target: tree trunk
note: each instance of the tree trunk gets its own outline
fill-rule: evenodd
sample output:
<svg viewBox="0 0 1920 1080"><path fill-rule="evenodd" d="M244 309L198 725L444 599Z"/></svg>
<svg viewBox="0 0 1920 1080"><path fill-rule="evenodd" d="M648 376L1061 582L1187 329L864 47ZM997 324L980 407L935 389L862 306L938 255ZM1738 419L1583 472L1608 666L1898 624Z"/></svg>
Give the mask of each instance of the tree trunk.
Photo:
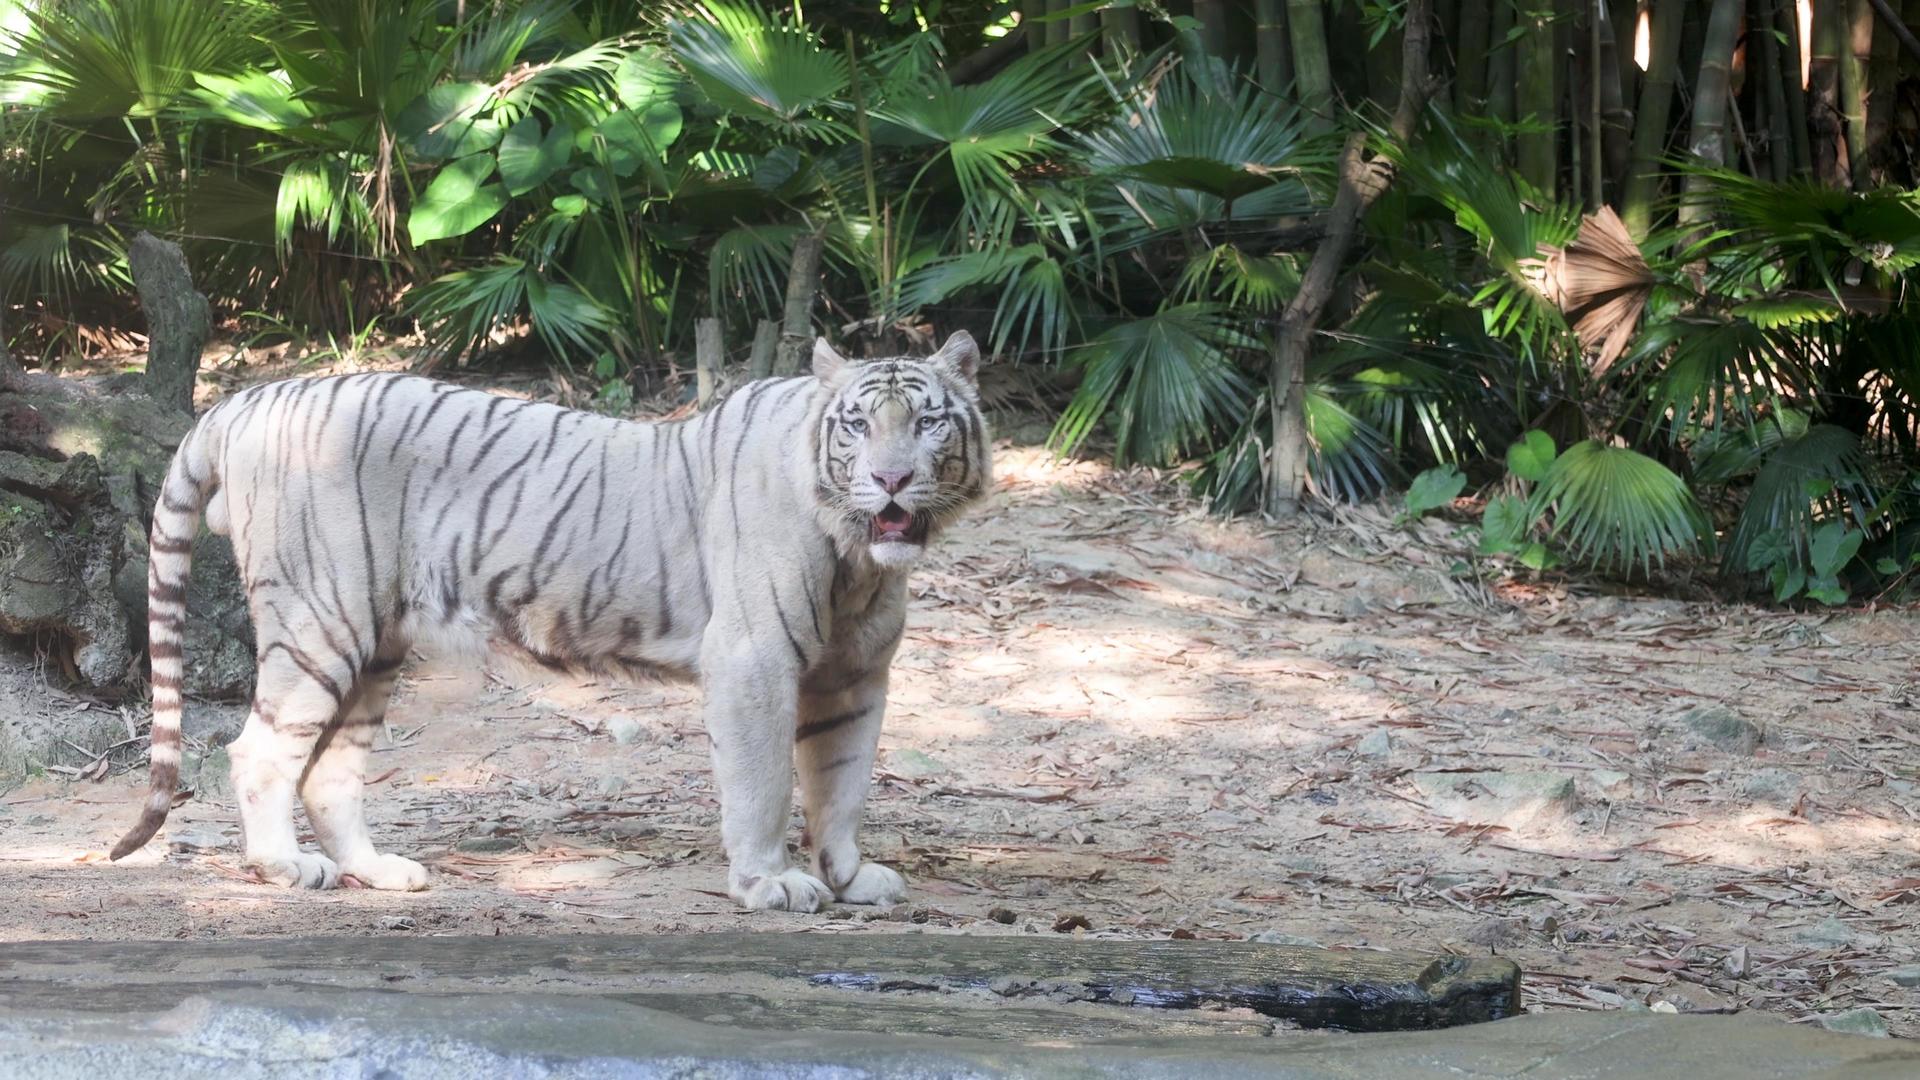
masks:
<svg viewBox="0 0 1920 1080"><path fill-rule="evenodd" d="M1290 94L1292 80L1292 57L1288 42L1284 0L1255 0L1256 70L1260 84L1271 94Z"/></svg>
<svg viewBox="0 0 1920 1080"><path fill-rule="evenodd" d="M770 319L757 320L749 361L749 379L755 380L769 377L773 371L780 335L780 323Z"/></svg>
<svg viewBox="0 0 1920 1080"><path fill-rule="evenodd" d="M1741 0L1713 0L1703 42L1700 64L1695 86L1688 152L1704 164L1721 167L1727 163L1727 115L1730 105L1732 61L1739 31ZM1685 196L1679 211L1679 222L1684 227L1696 224L1706 217L1706 208L1698 203L1708 185L1700 178L1689 174L1684 185Z"/></svg>
<svg viewBox="0 0 1920 1080"><path fill-rule="evenodd" d="M1661 175L1660 162L1665 153L1681 33L1681 18L1686 0L1651 0L1651 14L1649 63L1635 123L1632 162L1622 202L1622 221L1636 239L1645 237L1651 225L1654 202L1659 198Z"/></svg>
<svg viewBox="0 0 1920 1080"><path fill-rule="evenodd" d="M1324 133L1334 127L1331 72L1324 21L1323 0L1287 0L1287 27L1291 41L1293 66L1299 103L1306 116L1306 125L1309 132Z"/></svg>
<svg viewBox="0 0 1920 1080"><path fill-rule="evenodd" d="M1522 132L1517 139L1517 164L1521 176L1543 196L1554 196L1558 162L1557 155L1558 103L1555 91L1556 27L1550 8L1542 9L1537 6L1525 13L1525 33L1521 39L1516 104L1521 119L1534 129Z"/></svg>
<svg viewBox="0 0 1920 1080"><path fill-rule="evenodd" d="M178 245L142 232L129 244L128 261L149 327L148 356L145 376L149 397L191 415L193 391L202 351L211 331L211 312L207 299L194 288L185 256Z"/></svg>
<svg viewBox="0 0 1920 1080"><path fill-rule="evenodd" d="M699 318L696 323L696 407L703 412L712 404L724 362L724 346L721 322L717 317Z"/></svg>
<svg viewBox="0 0 1920 1080"><path fill-rule="evenodd" d="M814 339L811 313L818 291L820 265L824 244L822 237L818 233L802 236L795 244L785 296L781 337L775 365L775 374L784 376L800 374L804 370Z"/></svg>
<svg viewBox="0 0 1920 1080"><path fill-rule="evenodd" d="M1809 121L1814 172L1817 179L1828 187L1847 188L1848 180L1844 126L1840 103L1840 55L1848 34L1846 0L1819 0L1814 5L1809 87Z"/></svg>
<svg viewBox="0 0 1920 1080"><path fill-rule="evenodd" d="M1457 114L1475 117L1483 116L1486 108L1488 52L1493 7L1499 6L1498 0L1470 0L1461 7L1457 31L1456 70L1454 85L1454 109Z"/></svg>
<svg viewBox="0 0 1920 1080"><path fill-rule="evenodd" d="M1392 182L1393 166L1387 155L1365 160L1366 135L1357 132L1347 138L1341 157L1339 186L1328 219L1328 231L1311 260L1298 290L1284 311L1272 350L1269 370L1272 434L1263 505L1267 513L1279 519L1296 515L1305 488L1309 448L1304 402L1306 364L1317 325L1334 289L1364 212ZM1427 70L1431 20L1429 0L1409 0L1404 33L1400 97L1389 127L1390 138L1404 147L1411 139L1432 89Z"/></svg>
<svg viewBox="0 0 1920 1080"><path fill-rule="evenodd" d="M1865 190L1871 186L1867 106L1867 83L1873 45L1874 13L1868 0L1849 0L1847 11L1847 47L1841 55L1840 97L1852 187L1856 190Z"/></svg>

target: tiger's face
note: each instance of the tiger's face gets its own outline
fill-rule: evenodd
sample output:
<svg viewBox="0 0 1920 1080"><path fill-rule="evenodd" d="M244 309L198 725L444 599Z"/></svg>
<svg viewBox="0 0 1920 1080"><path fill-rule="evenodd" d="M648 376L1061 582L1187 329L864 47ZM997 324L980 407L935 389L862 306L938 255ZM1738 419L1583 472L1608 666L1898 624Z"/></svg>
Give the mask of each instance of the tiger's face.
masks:
<svg viewBox="0 0 1920 1080"><path fill-rule="evenodd" d="M845 541L866 546L874 562L885 569L910 567L939 532L988 491L990 484L990 446L977 395L978 347L964 330L951 336L938 352L923 359L905 358L851 362L820 340L815 343L813 373L835 391L823 414L818 435L819 492L824 515Z"/></svg>

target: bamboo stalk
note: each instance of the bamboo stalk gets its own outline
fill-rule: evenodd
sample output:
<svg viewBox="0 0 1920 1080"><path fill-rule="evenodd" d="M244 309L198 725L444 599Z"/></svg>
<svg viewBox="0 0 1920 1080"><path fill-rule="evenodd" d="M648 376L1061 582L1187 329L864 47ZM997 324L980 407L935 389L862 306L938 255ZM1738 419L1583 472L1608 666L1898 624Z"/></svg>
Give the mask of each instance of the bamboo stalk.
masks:
<svg viewBox="0 0 1920 1080"><path fill-rule="evenodd" d="M780 335L780 323L771 319L757 320L749 361L749 379L766 378L772 374Z"/></svg>
<svg viewBox="0 0 1920 1080"><path fill-rule="evenodd" d="M1868 138L1867 85L1874 33L1874 12L1868 0L1849 0L1847 8L1847 46L1841 54L1840 96L1851 182L1854 190L1864 190L1871 186L1870 149Z"/></svg>
<svg viewBox="0 0 1920 1080"><path fill-rule="evenodd" d="M799 375L813 341L812 310L817 296L824 241L820 234L812 233L800 237L795 244L786 288L781 335L776 356L775 373L781 375Z"/></svg>
<svg viewBox="0 0 1920 1080"><path fill-rule="evenodd" d="M1293 65L1299 102L1306 115L1306 126L1310 132L1321 133L1331 130L1334 124L1331 71L1324 20L1323 0L1287 0L1287 26L1292 47Z"/></svg>
<svg viewBox="0 0 1920 1080"><path fill-rule="evenodd" d="M1201 38L1209 55L1224 59L1230 55L1228 28L1228 12L1224 0L1192 0L1194 17L1201 23Z"/></svg>
<svg viewBox="0 0 1920 1080"><path fill-rule="evenodd" d="M1722 166L1727 163L1726 128L1731 99L1732 63L1740 27L1741 0L1713 0L1703 41L1699 71L1696 79L1688 151L1705 165ZM1706 208L1701 200L1708 183L1702 178L1689 173L1684 186L1685 195L1678 214L1680 224L1684 227L1697 224L1706 217Z"/></svg>
<svg viewBox="0 0 1920 1080"><path fill-rule="evenodd" d="M1522 131L1517 140L1517 166L1522 177L1544 196L1551 197L1554 193L1557 176L1557 153L1558 101L1555 94L1555 26L1549 9L1525 11L1525 31L1520 42L1521 52L1518 61L1518 81L1515 91L1516 105L1521 119L1535 130Z"/></svg>
<svg viewBox="0 0 1920 1080"><path fill-rule="evenodd" d="M1044 25L1045 41L1048 46L1064 44L1070 36L1070 24L1067 18L1058 17L1074 6L1075 0L1046 0L1046 13L1050 18Z"/></svg>
<svg viewBox="0 0 1920 1080"><path fill-rule="evenodd" d="M1502 4L1469 0L1460 10L1456 56L1456 74L1454 86L1454 107L1456 112L1468 116L1483 116L1486 107L1488 50L1493 8Z"/></svg>
<svg viewBox="0 0 1920 1080"><path fill-rule="evenodd" d="M1809 44L1801 39L1797 9L1794 0L1776 0L1779 22L1775 27L1784 34L1781 60L1783 87L1786 97L1789 133L1792 145L1793 175L1808 176L1812 171L1811 131L1808 112L1808 93L1802 81L1803 60Z"/></svg>
<svg viewBox="0 0 1920 1080"><path fill-rule="evenodd" d="M1020 0L1019 9L1021 16L1019 25L1021 34L1029 51L1037 51L1046 45L1046 24L1041 20L1047 10L1046 0Z"/></svg>
<svg viewBox="0 0 1920 1080"><path fill-rule="evenodd" d="M1870 155L1878 165L1887 160L1887 141L1891 128L1902 50L1889 24L1874 28L1868 79L1867 120L1866 141Z"/></svg>
<svg viewBox="0 0 1920 1080"><path fill-rule="evenodd" d="M1516 48L1510 37L1517 15L1513 0L1492 0L1493 13L1490 27L1489 66L1487 78L1487 97L1486 114L1489 118L1503 122L1510 122L1515 118Z"/></svg>
<svg viewBox="0 0 1920 1080"><path fill-rule="evenodd" d="M1651 225L1653 205L1659 195L1661 175L1660 162L1665 152L1669 119L1675 91L1675 74L1682 30L1681 18L1686 0L1651 0L1649 63L1635 122L1631 164L1622 201L1622 221L1635 238L1645 237Z"/></svg>
<svg viewBox="0 0 1920 1080"><path fill-rule="evenodd" d="M1103 53L1109 60L1124 56L1138 56L1141 52L1141 24L1138 10L1132 7L1104 9L1099 13L1103 36Z"/></svg>
<svg viewBox="0 0 1920 1080"><path fill-rule="evenodd" d="M1596 0L1594 7L1599 39L1598 88L1601 137L1601 164L1606 182L1612 185L1616 193L1624 182L1631 154L1632 114L1626 103L1618 54L1622 51L1621 38L1622 30L1614 24L1607 0ZM1596 203L1608 202L1596 189ZM1624 51L1631 51L1630 42ZM1631 34L1630 26L1625 32Z"/></svg>
<svg viewBox="0 0 1920 1080"><path fill-rule="evenodd" d="M1776 182L1788 180L1793 170L1792 150L1785 90L1782 78L1781 43L1772 30L1778 23L1778 13L1781 0L1759 0L1759 30L1760 58L1762 100L1765 108L1769 164L1768 174Z"/></svg>
<svg viewBox="0 0 1920 1080"><path fill-rule="evenodd" d="M1271 93L1284 94L1289 92L1292 81L1292 58L1287 37L1284 0L1255 0L1256 72L1260 84Z"/></svg>
<svg viewBox="0 0 1920 1080"><path fill-rule="evenodd" d="M1589 48L1584 59L1586 70L1588 137L1586 170L1588 177L1587 205L1595 209L1604 203L1604 176L1602 86L1602 71L1610 58L1603 47L1603 29L1606 21L1603 0L1595 0L1588 13L1588 30Z"/></svg>
<svg viewBox="0 0 1920 1080"><path fill-rule="evenodd" d="M1840 56L1846 36L1847 0L1818 0L1813 9L1813 27L1809 79L1809 121L1815 177L1829 187L1844 188L1848 186L1844 124L1840 103Z"/></svg>

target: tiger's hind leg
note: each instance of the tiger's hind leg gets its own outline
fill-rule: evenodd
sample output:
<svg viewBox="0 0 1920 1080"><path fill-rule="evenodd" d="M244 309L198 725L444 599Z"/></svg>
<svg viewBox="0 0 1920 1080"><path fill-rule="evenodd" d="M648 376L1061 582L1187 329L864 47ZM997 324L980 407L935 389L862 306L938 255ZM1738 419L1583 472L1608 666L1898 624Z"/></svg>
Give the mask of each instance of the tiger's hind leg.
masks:
<svg viewBox="0 0 1920 1080"><path fill-rule="evenodd" d="M427 872L421 864L397 855L379 853L374 847L364 816L364 772L375 732L382 724L407 647L404 642L385 643L364 669L346 703L319 737L298 788L310 822L323 850L337 863L340 871L375 889L413 891L427 888Z"/></svg>
<svg viewBox="0 0 1920 1080"><path fill-rule="evenodd" d="M290 887L330 888L337 884L340 869L333 859L299 850L292 814L295 786L322 732L340 711L353 674L344 661L310 655L283 644L263 627L262 639L276 642L263 648L258 667L254 704L241 735L229 745L234 791L239 804L244 843L244 865L255 869L266 881Z"/></svg>

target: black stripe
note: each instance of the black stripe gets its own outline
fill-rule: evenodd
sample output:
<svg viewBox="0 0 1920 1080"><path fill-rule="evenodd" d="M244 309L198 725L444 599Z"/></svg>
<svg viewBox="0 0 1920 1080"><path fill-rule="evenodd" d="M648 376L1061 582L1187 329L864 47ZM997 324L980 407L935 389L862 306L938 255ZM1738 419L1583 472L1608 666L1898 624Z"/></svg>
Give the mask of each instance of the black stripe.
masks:
<svg viewBox="0 0 1920 1080"><path fill-rule="evenodd" d="M796 742L805 740L837 729L861 719L872 711L868 706L802 724L797 727L795 736Z"/></svg>

